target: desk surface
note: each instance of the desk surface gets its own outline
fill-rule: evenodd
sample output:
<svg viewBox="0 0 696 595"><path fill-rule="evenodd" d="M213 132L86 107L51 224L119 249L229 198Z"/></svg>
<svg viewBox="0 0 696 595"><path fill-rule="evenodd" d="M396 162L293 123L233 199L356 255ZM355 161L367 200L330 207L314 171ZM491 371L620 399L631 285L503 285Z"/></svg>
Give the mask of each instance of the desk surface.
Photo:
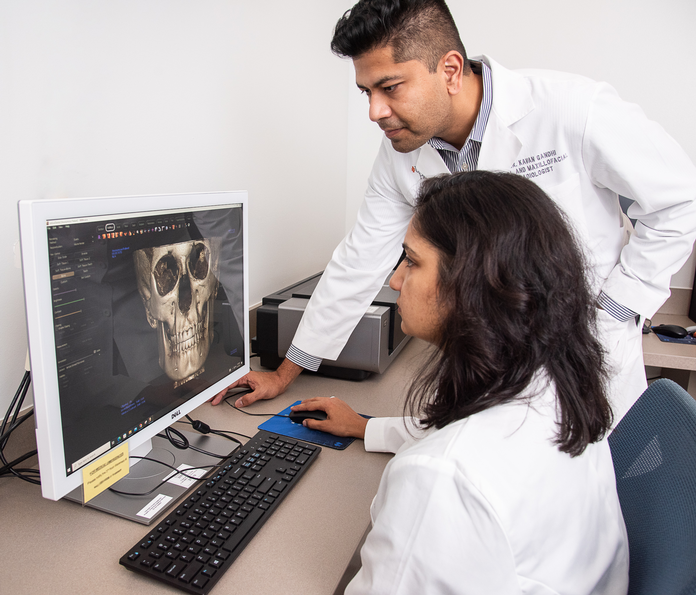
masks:
<svg viewBox="0 0 696 595"><path fill-rule="evenodd" d="M692 371L696 371L696 345L687 345L660 341L654 333L643 335L643 349L645 365L666 368L671 368ZM656 314L652 320L652 325L667 324L674 324L684 327L692 326L693 322L686 315Z"/></svg>
<svg viewBox="0 0 696 595"><path fill-rule="evenodd" d="M212 593L238 594L331 595L334 590L369 524L369 507L390 456L365 452L361 441L357 440L343 452L324 448L318 459L216 586ZM150 594L181 592L127 570L118 564L119 557L148 532L144 526L65 501L54 502L41 498L39 487L14 479L2 479L0 483L0 517L2 524L0 543L0 584L4 593L50 593L54 595L84 593L132 594L142 592ZM302 374L286 393L275 399L254 404L248 411L274 414L299 399L334 395L343 399L359 412L374 416L400 415L404 391L413 370L418 367L425 344L413 339L384 375L375 375L361 382L344 381ZM265 419L246 416L225 405L215 407L205 404L195 411L192 417L203 420L215 429L229 429L252 435Z"/></svg>

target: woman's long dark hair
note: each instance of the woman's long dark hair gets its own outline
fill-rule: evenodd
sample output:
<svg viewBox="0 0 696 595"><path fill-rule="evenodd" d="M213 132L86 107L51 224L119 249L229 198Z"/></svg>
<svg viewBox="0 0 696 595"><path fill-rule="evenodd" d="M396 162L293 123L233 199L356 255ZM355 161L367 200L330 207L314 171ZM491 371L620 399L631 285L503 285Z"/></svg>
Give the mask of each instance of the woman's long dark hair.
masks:
<svg viewBox="0 0 696 595"><path fill-rule="evenodd" d="M589 289L583 255L561 210L535 183L515 174L474 171L424 180L412 223L414 230L440 252L438 297L446 312L436 350L410 387L406 410L419 416L426 427L441 427L489 408L519 398L538 372L544 371L555 386L559 408L559 428L556 441L560 450L574 456L581 454L588 444L600 440L611 425L612 413L605 394L606 370L602 349L595 336L596 303Z"/></svg>

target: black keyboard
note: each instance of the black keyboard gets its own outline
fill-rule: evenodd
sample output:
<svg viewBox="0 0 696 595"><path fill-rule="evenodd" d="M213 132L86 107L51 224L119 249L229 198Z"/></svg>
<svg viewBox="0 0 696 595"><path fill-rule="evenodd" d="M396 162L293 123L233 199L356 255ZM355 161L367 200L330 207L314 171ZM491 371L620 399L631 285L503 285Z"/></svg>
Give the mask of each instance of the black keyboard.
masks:
<svg viewBox="0 0 696 595"><path fill-rule="evenodd" d="M192 594L205 594L209 592L319 455L320 447L261 430L241 448L236 451L186 499L137 544L120 559L120 564L131 570L142 573Z"/></svg>

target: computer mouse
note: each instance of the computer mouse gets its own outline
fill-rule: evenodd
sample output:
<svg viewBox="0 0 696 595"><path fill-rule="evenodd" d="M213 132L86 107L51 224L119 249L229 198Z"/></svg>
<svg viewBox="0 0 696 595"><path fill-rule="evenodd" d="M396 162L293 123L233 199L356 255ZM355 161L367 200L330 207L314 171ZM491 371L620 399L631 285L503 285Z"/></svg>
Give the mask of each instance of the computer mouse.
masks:
<svg viewBox="0 0 696 595"><path fill-rule="evenodd" d="M290 420L295 423L302 424L305 419L310 419L322 421L327 419L327 413L322 410L313 410L309 411L290 411L289 416Z"/></svg>
<svg viewBox="0 0 696 595"><path fill-rule="evenodd" d="M688 334L686 329L677 325L667 324L668 325L663 324L651 327L654 332L668 337L677 338L684 338Z"/></svg>

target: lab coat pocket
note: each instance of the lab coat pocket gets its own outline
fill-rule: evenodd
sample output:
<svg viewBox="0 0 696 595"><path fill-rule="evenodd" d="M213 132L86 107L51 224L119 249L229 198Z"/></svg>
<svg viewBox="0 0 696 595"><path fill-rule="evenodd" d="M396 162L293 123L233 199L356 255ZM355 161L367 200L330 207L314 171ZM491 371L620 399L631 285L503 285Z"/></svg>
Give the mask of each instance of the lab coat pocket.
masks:
<svg viewBox="0 0 696 595"><path fill-rule="evenodd" d="M605 360L609 371L608 395L614 414L614 424L618 423L624 415L647 387L642 354L642 339L641 328L633 318L623 322L616 319L603 309L599 309L597 313L598 336L605 353Z"/></svg>
<svg viewBox="0 0 696 595"><path fill-rule="evenodd" d="M640 332L636 330L636 323L634 319L626 321L619 321L606 311L598 308L597 316L598 337L605 352L605 359L609 369L610 377L615 377L632 367L636 349L635 340L641 341ZM642 348L639 343L638 349Z"/></svg>

